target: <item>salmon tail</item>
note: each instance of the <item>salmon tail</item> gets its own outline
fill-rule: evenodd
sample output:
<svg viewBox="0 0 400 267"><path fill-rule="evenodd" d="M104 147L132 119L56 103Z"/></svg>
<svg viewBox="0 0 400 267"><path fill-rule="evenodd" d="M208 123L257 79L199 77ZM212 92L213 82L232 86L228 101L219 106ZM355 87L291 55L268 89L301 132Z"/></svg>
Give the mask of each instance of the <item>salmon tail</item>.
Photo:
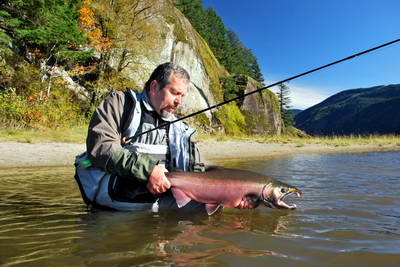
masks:
<svg viewBox="0 0 400 267"><path fill-rule="evenodd" d="M172 187L171 190L174 197L176 201L178 208L184 207L187 204L192 200L181 190L175 187Z"/></svg>
<svg viewBox="0 0 400 267"><path fill-rule="evenodd" d="M206 204L205 207L206 205L206 210L208 214L208 215L212 215L213 214L218 210L221 205L219 204Z"/></svg>

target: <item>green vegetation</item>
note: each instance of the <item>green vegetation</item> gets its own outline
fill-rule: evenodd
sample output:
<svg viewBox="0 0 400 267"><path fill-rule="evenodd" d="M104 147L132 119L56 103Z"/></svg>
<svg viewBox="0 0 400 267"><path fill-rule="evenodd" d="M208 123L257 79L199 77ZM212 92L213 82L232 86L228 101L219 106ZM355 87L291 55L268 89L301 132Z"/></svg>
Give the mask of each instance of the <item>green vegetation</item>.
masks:
<svg viewBox="0 0 400 267"><path fill-rule="evenodd" d="M146 22L151 16L141 13L149 7L142 4L148 1L141 0L131 1L96 1L92 3L88 0L43 0L23 1L7 0L0 3L0 128L28 129L67 128L87 124L89 117L96 106L111 89L115 90L129 88L137 89L136 83L121 73L124 68L135 65L134 55L140 54L150 58L151 49L146 48L153 39L154 31ZM74 81L85 88L88 95L87 99L81 98L71 90L65 79L54 73L56 69L65 70ZM121 54L114 62L118 66L114 68L107 66L111 56L111 46ZM127 2L133 5L126 7ZM97 56L93 56L96 50ZM111 36L113 42L109 41Z"/></svg>
<svg viewBox="0 0 400 267"><path fill-rule="evenodd" d="M4 0L0 5L0 28L6 34L12 38L23 56L29 61L41 59L48 61L61 62L81 62L87 59L91 55L91 51L84 51L75 48L88 41L80 30L78 23L79 14L78 9L81 4L81 0L34 0L30 1L12 0ZM34 54L35 58L29 55Z"/></svg>
<svg viewBox="0 0 400 267"><path fill-rule="evenodd" d="M28 97L24 97L17 94L15 89L11 88L0 92L0 127L34 129L53 128L53 129L70 127L78 125L86 124L88 121L81 109L76 105L68 91L55 88L49 97L41 97L33 94Z"/></svg>
<svg viewBox="0 0 400 267"><path fill-rule="evenodd" d="M31 1L5 0L0 5L0 128L44 131L49 128L64 129L87 124L90 116L94 109L109 91L129 88L138 89L138 84L122 71L128 69L132 71L140 70L142 57L150 59L157 57L149 47L154 47L159 34L157 28L152 26L153 20L162 13L167 21L174 25L174 33L179 41L187 43L193 42L186 34L185 26L177 15L179 11L168 4L157 6L152 2L145 0L92 1L88 0L35 0ZM198 29L200 44L196 46L210 80L210 88L217 102L242 94L245 89L235 84L238 75L234 75L224 78L228 74L220 62L234 74L249 75L262 83L263 79L256 60L251 51L245 48L235 33L226 29L220 17L211 9L204 10L201 1L182 1L180 7ZM222 127L225 133L233 135L248 134L248 124L239 108L241 101L223 107L214 114L213 122L209 122L205 115L192 120L200 128L208 131L214 127ZM88 97L84 99L71 91L70 86L53 71L65 70L74 82L84 87Z"/></svg>
<svg viewBox="0 0 400 267"><path fill-rule="evenodd" d="M190 21L194 28L195 28L208 44L219 62L231 73L236 75L241 74L248 75L262 84L264 80L256 58L253 54L251 50L246 48L241 42L237 35L231 30L227 30L222 20L212 8L205 9L201 0L175 0L174 4Z"/></svg>
<svg viewBox="0 0 400 267"><path fill-rule="evenodd" d="M80 126L76 126L64 128L60 128L52 129L48 128L38 129L16 128L0 128L0 142L13 141L25 143L57 142L66 143L83 143L85 140L87 132L87 125Z"/></svg>
<svg viewBox="0 0 400 267"><path fill-rule="evenodd" d="M243 115L237 106L237 105L231 102L231 103L226 104L220 108L220 109L216 114L216 118L219 122L224 128L227 135L236 136L240 136L246 134L245 130L246 126L245 119Z"/></svg>
<svg viewBox="0 0 400 267"><path fill-rule="evenodd" d="M210 140L225 141L247 141L270 144L294 144L298 147L313 144L340 147L359 145L368 145L383 146L385 145L400 146L400 135L367 135L363 136L361 135L339 136L323 136L317 137L307 136L296 136L289 134L262 136L255 136L239 135L235 136L221 135L200 134L195 138L200 142L206 142Z"/></svg>

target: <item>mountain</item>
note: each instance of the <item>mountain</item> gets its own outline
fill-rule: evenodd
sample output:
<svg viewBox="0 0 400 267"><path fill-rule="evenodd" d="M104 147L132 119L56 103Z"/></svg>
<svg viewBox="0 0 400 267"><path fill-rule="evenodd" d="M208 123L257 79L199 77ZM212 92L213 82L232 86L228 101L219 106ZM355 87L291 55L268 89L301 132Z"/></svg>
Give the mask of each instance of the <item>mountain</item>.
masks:
<svg viewBox="0 0 400 267"><path fill-rule="evenodd" d="M290 109L291 113L292 112L294 118L297 114L298 114L304 110L298 109Z"/></svg>
<svg viewBox="0 0 400 267"><path fill-rule="evenodd" d="M301 112L295 117L296 127L310 134L317 135L339 135L362 134L389 134L400 133L400 117L397 115L400 108L400 83L395 85L379 86L348 90L343 91L328 98L322 102Z"/></svg>

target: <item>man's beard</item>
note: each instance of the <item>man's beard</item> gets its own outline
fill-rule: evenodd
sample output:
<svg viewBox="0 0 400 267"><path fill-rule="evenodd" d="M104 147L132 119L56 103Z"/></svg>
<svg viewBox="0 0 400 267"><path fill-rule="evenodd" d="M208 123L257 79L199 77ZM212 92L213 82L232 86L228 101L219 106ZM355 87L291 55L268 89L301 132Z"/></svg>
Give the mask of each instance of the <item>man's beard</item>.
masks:
<svg viewBox="0 0 400 267"><path fill-rule="evenodd" d="M170 119L170 118L173 114L173 112L169 112L164 109L161 109L160 112L160 116L164 119Z"/></svg>

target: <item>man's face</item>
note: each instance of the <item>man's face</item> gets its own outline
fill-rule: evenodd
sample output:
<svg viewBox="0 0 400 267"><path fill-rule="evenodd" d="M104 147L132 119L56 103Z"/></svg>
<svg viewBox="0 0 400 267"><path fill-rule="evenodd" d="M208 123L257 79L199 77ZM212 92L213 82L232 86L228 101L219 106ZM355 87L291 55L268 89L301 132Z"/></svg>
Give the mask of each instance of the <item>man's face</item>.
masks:
<svg viewBox="0 0 400 267"><path fill-rule="evenodd" d="M186 90L188 86L188 80L182 78L172 73L169 80L170 82L163 87L160 91L158 81L154 80L150 83L149 94L150 101L153 107L160 116L164 118L168 118L174 113L175 113L178 107L182 102L183 97L185 96Z"/></svg>

